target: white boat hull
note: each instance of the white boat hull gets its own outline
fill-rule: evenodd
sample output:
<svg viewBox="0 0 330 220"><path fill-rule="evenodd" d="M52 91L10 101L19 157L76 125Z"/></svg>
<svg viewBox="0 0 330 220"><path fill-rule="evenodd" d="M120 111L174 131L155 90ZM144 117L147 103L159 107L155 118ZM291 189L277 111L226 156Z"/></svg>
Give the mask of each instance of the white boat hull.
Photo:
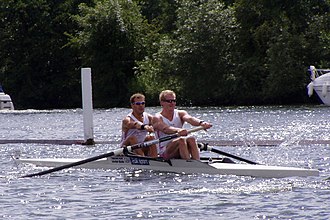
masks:
<svg viewBox="0 0 330 220"><path fill-rule="evenodd" d="M330 106L330 69L316 69L314 66L310 66L311 78L312 81L308 84L308 94L310 97L313 93L313 89L315 91L318 96L325 105Z"/></svg>
<svg viewBox="0 0 330 220"><path fill-rule="evenodd" d="M0 91L0 110L14 110L14 106L10 96L9 95L4 93Z"/></svg>
<svg viewBox="0 0 330 220"><path fill-rule="evenodd" d="M112 156L114 157L105 158L77 166L81 168L96 169L119 169L123 168L149 170L153 170L163 172L169 172L190 174L197 173L211 174L230 175L247 176L271 178L280 178L297 176L301 177L314 176L319 176L319 171L314 169L307 169L290 167L259 165L246 164L226 163L222 162L219 160L214 160L211 162L203 162L195 160L190 160L172 159L167 161L160 159L153 159L136 156ZM29 159L17 158L16 161L20 163L25 163L32 164L43 167L57 167L76 162L83 159L64 159L66 158L58 159L51 158L37 159Z"/></svg>

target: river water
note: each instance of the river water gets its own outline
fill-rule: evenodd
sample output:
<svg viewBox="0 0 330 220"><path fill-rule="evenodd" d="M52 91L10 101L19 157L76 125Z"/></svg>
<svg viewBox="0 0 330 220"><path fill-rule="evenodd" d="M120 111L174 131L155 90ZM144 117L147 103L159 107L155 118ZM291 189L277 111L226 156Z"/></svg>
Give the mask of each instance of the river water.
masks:
<svg viewBox="0 0 330 220"><path fill-rule="evenodd" d="M146 171L70 169L35 178L17 178L25 174L39 172L41 168L37 168L30 165L18 165L11 159L11 155L19 153L24 157L38 158L47 157L71 157L78 158L95 156L118 148L118 144L98 144L94 147L78 145L63 145L22 143L0 144L0 176L0 218L5 219L212 219L330 219L330 172L330 144L299 145L300 140L329 140L330 123L329 119L330 107L321 106L291 106L196 108L186 109L193 115L213 123L213 127L207 132L202 131L194 133L198 139L209 140L236 140L250 142L256 140L282 140L282 144L275 146L260 146L248 145L219 147L219 149L263 164L316 168L320 170L320 177L298 177L275 179L213 175L187 175ZM83 139L83 122L81 108L72 110L54 110L44 111L32 110L0 112L0 139ZM119 141L121 119L131 110L123 108L94 110L94 135L96 141ZM161 109L156 107L145 110L154 114Z"/></svg>

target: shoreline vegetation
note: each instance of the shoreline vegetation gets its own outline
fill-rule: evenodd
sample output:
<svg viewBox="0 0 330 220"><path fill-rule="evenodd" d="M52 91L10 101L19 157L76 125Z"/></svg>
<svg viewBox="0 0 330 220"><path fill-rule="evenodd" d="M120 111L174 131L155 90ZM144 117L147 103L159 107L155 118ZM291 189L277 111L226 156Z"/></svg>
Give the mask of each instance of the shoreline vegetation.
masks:
<svg viewBox="0 0 330 220"><path fill-rule="evenodd" d="M321 0L313 1L294 1L218 0L162 0L156 1L136 0L130 1L80 0L46 1L36 0L25 2L10 0L0 2L0 83L13 100L16 109L64 109L81 107L81 88L80 69L89 66L92 70L93 96L94 108L128 107L127 100L132 93L141 92L145 94L149 106L158 106L158 93L164 89L174 90L182 99L177 101L183 106L210 106L291 105L320 103L317 96L308 97L306 87L309 81L308 66L313 65L319 68L330 68L330 62L330 2Z"/></svg>

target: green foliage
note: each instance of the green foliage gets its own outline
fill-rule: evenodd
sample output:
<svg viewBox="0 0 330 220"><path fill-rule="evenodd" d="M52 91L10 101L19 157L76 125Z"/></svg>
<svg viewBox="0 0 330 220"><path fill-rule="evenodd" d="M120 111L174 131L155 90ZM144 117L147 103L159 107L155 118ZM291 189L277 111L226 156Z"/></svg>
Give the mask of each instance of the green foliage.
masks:
<svg viewBox="0 0 330 220"><path fill-rule="evenodd" d="M226 8L224 4L215 0L212 1L181 1L181 6L178 11L178 16L176 36L177 44L175 50L177 54L175 58L177 66L176 72L180 76L182 83L183 95L193 103L200 105L204 104L211 105L214 103L227 103L231 101L229 96L230 90L227 83L235 78L232 68L236 65L235 56L236 42L235 38L238 27L232 8ZM193 88L202 88L200 89L191 89Z"/></svg>
<svg viewBox="0 0 330 220"><path fill-rule="evenodd" d="M75 8L75 1L55 1L39 0L21 1L7 0L0 2L0 60L1 68L0 79L5 85L7 92L11 94L17 108L51 108L72 107L77 105L81 99L77 91L79 75L76 75L76 68L80 65L76 61L74 51L66 48L67 38L64 33L76 29L75 24L71 21L70 17Z"/></svg>
<svg viewBox="0 0 330 220"><path fill-rule="evenodd" d="M276 0L150 0L60 0L56 1L44 0L6 0L0 2L0 82L11 96L17 108L61 108L80 107L80 67L92 67L94 107L127 106L127 100L133 92L144 92L147 96L148 104L158 104L158 93L164 89L171 89L177 92L181 105L240 105L305 103L309 101L306 90L309 78L306 70L310 64L320 68L330 68L330 21L329 16L330 2L322 0L298 0L294 1Z"/></svg>
<svg viewBox="0 0 330 220"><path fill-rule="evenodd" d="M311 63L320 68L329 68L330 64L330 2L328 7L323 7L328 9L323 11L318 14L313 14L310 20L305 32L306 44L306 48L308 52L305 63L308 65Z"/></svg>
<svg viewBox="0 0 330 220"><path fill-rule="evenodd" d="M301 91L305 89L306 85L304 82L305 75L300 73L304 73L304 67L303 62L306 52L302 46L306 44L305 40L302 35L294 35L288 32L288 30L282 29L282 34L276 37L276 41L271 43L270 47L267 52L268 61L266 63L267 69L269 73L263 84L263 94L268 103L293 104L297 101L301 101L303 97L300 97Z"/></svg>
<svg viewBox="0 0 330 220"><path fill-rule="evenodd" d="M160 28L159 32L164 34L171 34L171 32L175 30L175 23L177 19L176 14L176 10L178 6L178 5L175 0L137 0L138 3L141 7L141 14L147 18L149 23L150 23L154 24Z"/></svg>
<svg viewBox="0 0 330 220"><path fill-rule="evenodd" d="M146 58L144 62L140 62L140 80L146 88L146 93L153 96L161 90L167 88L176 90L176 92L185 97L186 104L192 103L197 104L210 104L227 98L226 80L231 78L233 73L231 69L234 64L233 53L232 49L235 42L235 32L237 25L231 9L226 7L220 1L190 1L180 1L177 13L178 20L176 21L177 28L172 37L163 37L162 41L159 45L159 51L150 58ZM152 81L156 82L150 87ZM202 87L207 89L194 89Z"/></svg>
<svg viewBox="0 0 330 220"><path fill-rule="evenodd" d="M284 1L280 0L276 1L238 0L235 5L236 17L241 25L241 29L238 40L240 44L242 54L240 64L243 71L239 71L238 79L244 87L244 94L241 94L239 99L251 100L255 103L274 104L303 103L306 96L307 75L305 70L312 64L316 64L321 54L321 60L325 58L324 54L330 54L324 50L324 45L330 42L323 44L319 34L329 31L329 26L324 25L325 21L317 24L312 21L316 19L320 21L328 20L329 2L321 1ZM311 59L313 57L319 57L315 60Z"/></svg>
<svg viewBox="0 0 330 220"><path fill-rule="evenodd" d="M92 68L93 73L94 93L94 102L96 107L105 107L125 105L131 93L139 89L135 81L134 68L136 62L142 59L149 50L152 50L152 43L157 35L153 30L153 28L140 13L140 9L137 4L131 1L122 0L118 1L105 1L97 1L95 6L89 7L85 5L81 5L81 15L75 17L76 18L81 30L72 41L79 49L82 53L83 60L83 64Z"/></svg>
<svg viewBox="0 0 330 220"><path fill-rule="evenodd" d="M171 89L177 92L180 90L180 83L177 77L171 73L173 73L174 64L172 56L174 55L171 49L173 46L173 41L166 36L163 36L162 40L157 44L159 48L157 52L145 57L143 61L138 62L137 75L137 81L144 89L145 94L147 94L149 100L151 100L151 103L156 104L158 99L158 96L161 91L165 89Z"/></svg>
<svg viewBox="0 0 330 220"><path fill-rule="evenodd" d="M313 47L317 48L316 54L322 54L322 58L325 52L329 54L329 51L324 49L322 44L320 38L315 41L311 42L309 38L310 35L306 34L311 26L310 25L315 17L324 16L324 11L319 10L315 11L315 2L300 1L292 5L286 5L280 15L273 27L272 37L268 43L269 47L267 51L267 59L265 64L269 73L265 81L263 89L265 98L268 103L274 103L286 104L300 102L306 97L306 87L308 76L301 73L305 73L307 68L310 64L311 60L308 58ZM320 22L317 27L322 27L326 31L319 31L318 33L330 32L328 28Z"/></svg>

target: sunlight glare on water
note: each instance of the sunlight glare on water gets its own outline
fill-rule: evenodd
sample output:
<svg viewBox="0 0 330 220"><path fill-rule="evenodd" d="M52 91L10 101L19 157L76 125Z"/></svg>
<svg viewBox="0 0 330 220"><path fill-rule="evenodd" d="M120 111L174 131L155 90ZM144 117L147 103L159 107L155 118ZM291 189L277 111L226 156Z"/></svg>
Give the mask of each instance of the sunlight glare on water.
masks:
<svg viewBox="0 0 330 220"><path fill-rule="evenodd" d="M194 133L199 140L220 141L242 141L243 145L237 146L215 146L223 151L264 164L313 168L320 169L320 177L262 178L200 174L188 175L138 170L92 170L71 168L47 175L33 178L16 178L25 174L37 172L46 169L24 164L15 164L10 156L20 153L22 157L39 158L53 157L58 158L84 158L102 154L118 148L118 144L99 144L93 147L80 145L62 145L23 143L0 144L1 163L0 180L0 201L3 208L0 212L0 216L5 219L156 219L329 219L330 195L330 155L329 144L299 144L303 140L329 140L329 108L321 106L292 106L286 107L278 106L260 107L186 108L190 113L202 119L213 123L212 129ZM17 139L46 139L83 140L82 110L74 110L51 110L43 111L33 110L6 112L0 112L0 139L8 140ZM121 135L120 125L123 117L131 111L129 109L115 108L116 109L95 110L93 116L95 140L119 142ZM261 146L254 143L277 140L283 141L279 145ZM159 111L158 108L147 108L147 111L153 114ZM202 155L211 156L211 152L203 152Z"/></svg>

